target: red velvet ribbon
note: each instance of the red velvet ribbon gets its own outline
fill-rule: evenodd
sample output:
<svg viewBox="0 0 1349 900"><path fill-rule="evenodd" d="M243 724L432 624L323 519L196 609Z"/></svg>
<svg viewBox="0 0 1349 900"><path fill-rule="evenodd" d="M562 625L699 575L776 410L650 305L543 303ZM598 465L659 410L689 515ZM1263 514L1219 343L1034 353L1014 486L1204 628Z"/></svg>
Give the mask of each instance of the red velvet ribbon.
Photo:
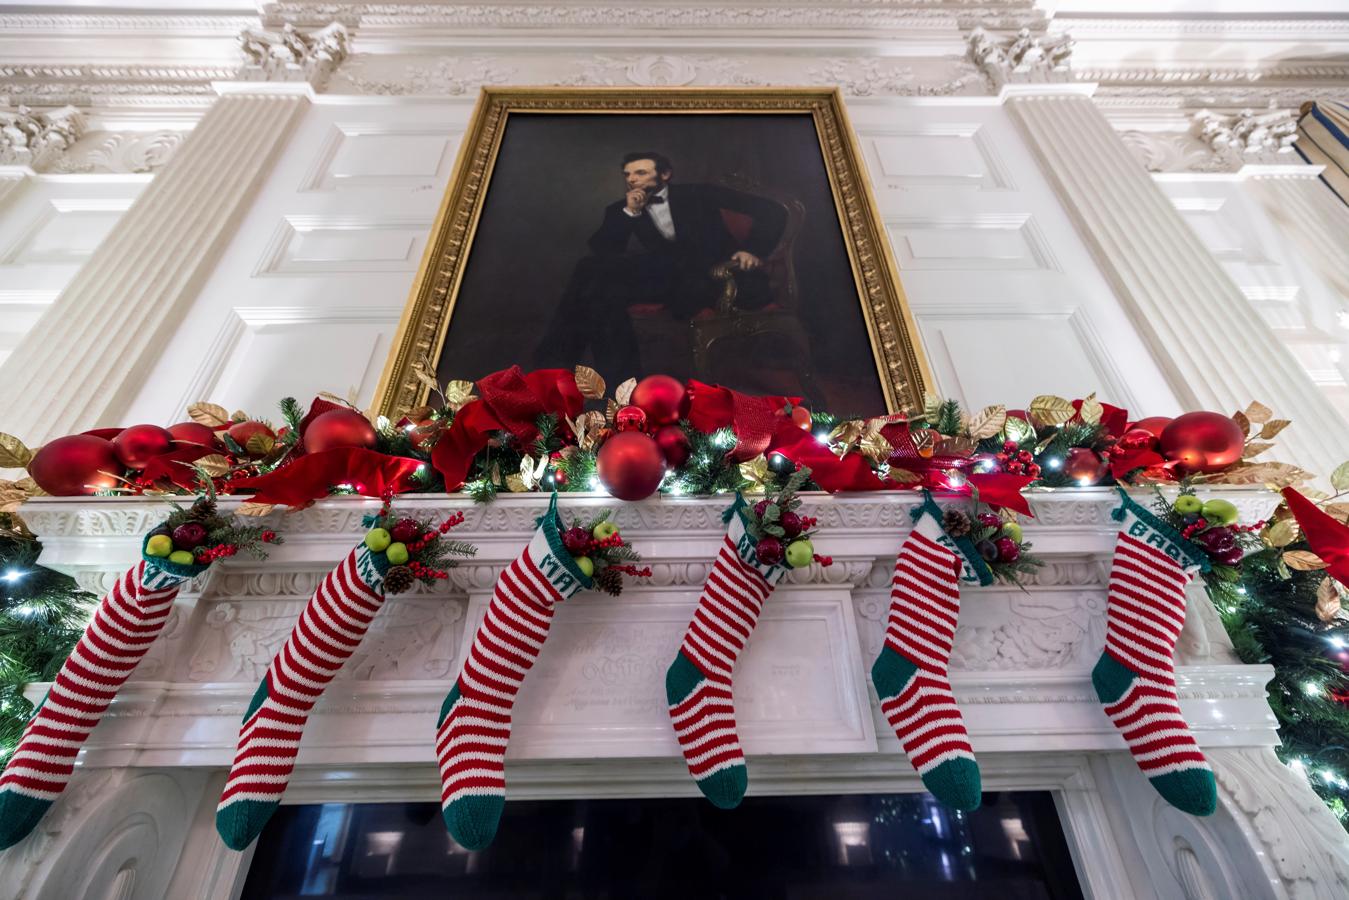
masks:
<svg viewBox="0 0 1349 900"><path fill-rule="evenodd" d="M179 487L192 492L198 489L197 479L192 464L206 456L221 453L218 449L188 442L175 441L170 450L151 459L141 472L140 479L149 483L167 480Z"/></svg>
<svg viewBox="0 0 1349 900"><path fill-rule="evenodd" d="M412 477L423 464L419 459L389 456L363 448L346 447L305 454L267 474L235 480L229 483L230 489L251 487L255 492L251 499L257 502L300 507L327 496L331 488L340 485L349 485L360 495L380 498L387 492L400 493L410 489Z"/></svg>
<svg viewBox="0 0 1349 900"><path fill-rule="evenodd" d="M852 452L840 458L810 432L799 427L788 419L782 419L772 437L768 452L781 454L798 465L811 468L811 479L828 492L880 490L886 487L860 453Z"/></svg>
<svg viewBox="0 0 1349 900"><path fill-rule="evenodd" d="M737 463L750 460L763 453L767 452L783 419L777 414L789 404L798 406L801 398L781 396L751 396L720 386L706 384L692 379L687 382L689 401L688 419L694 428L705 433L711 433L722 428L731 427L737 436L737 443L726 456Z"/></svg>
<svg viewBox="0 0 1349 900"><path fill-rule="evenodd" d="M1290 486L1281 491L1310 548L1327 564L1326 572L1343 585L1349 588L1349 527L1330 516Z"/></svg>
<svg viewBox="0 0 1349 900"><path fill-rule="evenodd" d="M432 462L444 478L446 491L454 491L463 485L474 456L486 446L493 432L503 430L511 432L526 449L538 436L535 420L543 413L553 413L573 418L583 411L584 399L576 385L573 371L562 369L538 370L527 374L517 365L484 377L476 383L480 398L463 406L456 414L451 426L438 440L432 452Z"/></svg>
<svg viewBox="0 0 1349 900"><path fill-rule="evenodd" d="M1100 403L1103 411L1100 422L1106 433L1117 438L1123 434L1127 427L1128 419L1128 410L1105 403ZM1071 401L1077 414L1072 418L1077 421L1081 421L1080 416L1081 407L1084 401L1080 399Z"/></svg>

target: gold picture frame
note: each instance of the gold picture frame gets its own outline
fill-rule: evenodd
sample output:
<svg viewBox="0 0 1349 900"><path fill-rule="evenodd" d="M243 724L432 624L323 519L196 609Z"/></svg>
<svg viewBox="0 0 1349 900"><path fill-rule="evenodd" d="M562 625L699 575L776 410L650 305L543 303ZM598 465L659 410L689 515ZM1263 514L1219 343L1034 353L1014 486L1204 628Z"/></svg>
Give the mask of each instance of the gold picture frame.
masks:
<svg viewBox="0 0 1349 900"><path fill-rule="evenodd" d="M799 114L812 118L881 390L888 412L921 411L925 387L931 384L930 372L918 346L916 325L907 305L890 245L839 90L822 88L674 88L484 87L479 97L429 238L375 395L375 409L390 418L426 403L430 389L427 374L434 375L442 355L508 122L512 116L535 114Z"/></svg>

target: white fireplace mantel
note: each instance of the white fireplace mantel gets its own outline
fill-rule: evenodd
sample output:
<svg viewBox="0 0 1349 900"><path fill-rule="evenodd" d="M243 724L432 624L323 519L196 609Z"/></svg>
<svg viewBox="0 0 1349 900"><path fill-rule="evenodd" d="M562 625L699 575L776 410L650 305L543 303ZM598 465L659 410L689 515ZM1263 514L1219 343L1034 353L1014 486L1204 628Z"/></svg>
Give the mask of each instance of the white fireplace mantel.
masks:
<svg viewBox="0 0 1349 900"><path fill-rule="evenodd" d="M1335 820L1300 778L1276 761L1277 727L1264 696L1269 667L1240 665L1203 589L1194 586L1178 656L1182 709L1218 773L1222 808L1211 819L1195 820L1171 810L1145 783L1095 699L1089 676L1104 640L1106 582L1115 533L1113 488L1037 492L1026 537L1048 564L1024 587L965 588L952 677L984 774L985 788L1053 790L1088 895L1099 897L1334 897L1349 893L1349 845ZM164 632L81 754L83 770L34 835L0 857L0 875L29 898L84 897L90 867L69 864L87 858L110 879L128 866L137 871L132 897L237 897L248 858L224 849L214 832L212 816L243 708L318 580L362 535L361 518L377 501L337 497L267 521L286 538L267 561L227 560L182 592ZM509 797L694 795L666 717L662 684L723 531L720 514L729 499L665 497L631 505L593 494L564 494L562 512L612 505L623 533L654 573L618 598L587 592L560 606L549 641L521 694L508 761ZM796 793L922 790L878 708L867 674L882 639L894 554L908 528L913 493L806 497L806 512L821 519L817 551L834 556L835 566L793 572L774 595L736 674L737 717L749 758L751 792ZM433 750L434 719L501 568L518 554L547 500L539 495L504 496L487 506L439 495L399 498L398 509L427 518L465 512L456 534L480 551L441 587L391 597L344 673L329 687L308 726L287 803L431 800L438 789ZM165 505L140 499L40 498L23 513L44 543L42 561L100 593L137 556L140 535L165 515ZM1261 489L1224 490L1250 521L1267 515L1278 497Z"/></svg>

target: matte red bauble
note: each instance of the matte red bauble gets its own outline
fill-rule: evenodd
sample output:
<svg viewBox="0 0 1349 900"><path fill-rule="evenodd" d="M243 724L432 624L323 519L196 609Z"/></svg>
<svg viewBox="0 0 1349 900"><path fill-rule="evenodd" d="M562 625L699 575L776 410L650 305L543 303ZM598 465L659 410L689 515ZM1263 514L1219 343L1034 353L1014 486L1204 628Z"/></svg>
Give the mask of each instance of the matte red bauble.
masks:
<svg viewBox="0 0 1349 900"><path fill-rule="evenodd" d="M1191 412L1178 417L1165 427L1160 436L1160 452L1169 460L1180 462L1192 470L1208 473L1219 471L1239 461L1243 452L1245 437L1240 427L1227 416L1213 412Z"/></svg>
<svg viewBox="0 0 1349 900"><path fill-rule="evenodd" d="M183 422L169 426L168 431L175 441L213 447L215 443L215 431L208 426L195 422Z"/></svg>
<svg viewBox="0 0 1349 900"><path fill-rule="evenodd" d="M1065 475L1079 485L1087 486L1096 485L1105 475L1109 469L1108 463L1094 451L1088 448L1071 448L1067 453L1062 470Z"/></svg>
<svg viewBox="0 0 1349 900"><path fill-rule="evenodd" d="M376 430L367 418L354 410L342 409L333 409L318 416L311 421L304 432L303 443L306 452L315 453L337 448L358 447L369 449L375 446L377 439Z"/></svg>
<svg viewBox="0 0 1349 900"><path fill-rule="evenodd" d="M276 435L265 423L250 420L229 425L227 432L231 439L246 451L250 452L247 444L254 436L259 435L274 439ZM251 455L262 456L266 453L260 452Z"/></svg>
<svg viewBox="0 0 1349 900"><path fill-rule="evenodd" d="M659 429L654 436L656 442L660 449L669 468L676 469L684 465L691 454L691 443L686 433L677 425L668 425Z"/></svg>
<svg viewBox="0 0 1349 900"><path fill-rule="evenodd" d="M132 426L121 431L112 442L113 449L121 463L128 469L143 469L153 458L167 452L171 449L174 438L170 431L157 425L142 424Z"/></svg>
<svg viewBox="0 0 1349 900"><path fill-rule="evenodd" d="M645 431L647 420L647 413L639 407L634 405L620 407L615 413L614 421L618 432L639 431Z"/></svg>
<svg viewBox="0 0 1349 900"><path fill-rule="evenodd" d="M629 501L645 499L656 491L665 472L665 460L655 440L642 432L627 432L614 435L601 446L597 456L597 475L607 491L616 498Z"/></svg>
<svg viewBox="0 0 1349 900"><path fill-rule="evenodd" d="M1162 432L1173 420L1171 417L1159 416L1155 416L1142 419L1132 424L1129 429L1141 429L1146 431L1159 438Z"/></svg>
<svg viewBox="0 0 1349 900"><path fill-rule="evenodd" d="M669 375L651 375L638 382L631 395L631 403L644 411L652 425L657 426L674 423L687 414L689 401L684 384Z"/></svg>
<svg viewBox="0 0 1349 900"><path fill-rule="evenodd" d="M28 472L40 488L49 494L57 496L73 496L89 494L118 485L117 476L122 474L123 468L110 441L89 435L72 435L54 440L39 449L28 465Z"/></svg>

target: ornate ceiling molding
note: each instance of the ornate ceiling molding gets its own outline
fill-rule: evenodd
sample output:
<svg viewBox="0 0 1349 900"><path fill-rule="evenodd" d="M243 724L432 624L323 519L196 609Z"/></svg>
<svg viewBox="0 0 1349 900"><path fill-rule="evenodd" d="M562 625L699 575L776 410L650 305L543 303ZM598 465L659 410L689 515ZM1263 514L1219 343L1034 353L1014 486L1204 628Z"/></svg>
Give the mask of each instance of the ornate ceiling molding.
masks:
<svg viewBox="0 0 1349 900"><path fill-rule="evenodd" d="M84 115L74 107L68 105L57 109L37 111L22 105L13 110L0 110L0 165L17 165L39 170L46 168L78 142L87 127Z"/></svg>
<svg viewBox="0 0 1349 900"><path fill-rule="evenodd" d="M988 77L995 89L1009 83L1060 82L1073 80L1070 63L1075 41L1066 33L1053 36L1032 33L1028 28L1021 29L1013 36L998 37L991 34L982 27L975 27L968 36L968 55L973 64Z"/></svg>
<svg viewBox="0 0 1349 900"><path fill-rule="evenodd" d="M9 103L49 106L72 104L79 106L110 105L154 105L158 103L198 100L206 103L215 96L211 82L235 78L237 66L52 65L22 65L0 64L0 97L8 98Z"/></svg>
<svg viewBox="0 0 1349 900"><path fill-rule="evenodd" d="M289 22L274 30L244 28L238 36L239 48L245 61L238 74L240 81L305 81L316 87L324 85L349 53L350 40L347 29L340 23L334 21L319 29L304 33Z"/></svg>

